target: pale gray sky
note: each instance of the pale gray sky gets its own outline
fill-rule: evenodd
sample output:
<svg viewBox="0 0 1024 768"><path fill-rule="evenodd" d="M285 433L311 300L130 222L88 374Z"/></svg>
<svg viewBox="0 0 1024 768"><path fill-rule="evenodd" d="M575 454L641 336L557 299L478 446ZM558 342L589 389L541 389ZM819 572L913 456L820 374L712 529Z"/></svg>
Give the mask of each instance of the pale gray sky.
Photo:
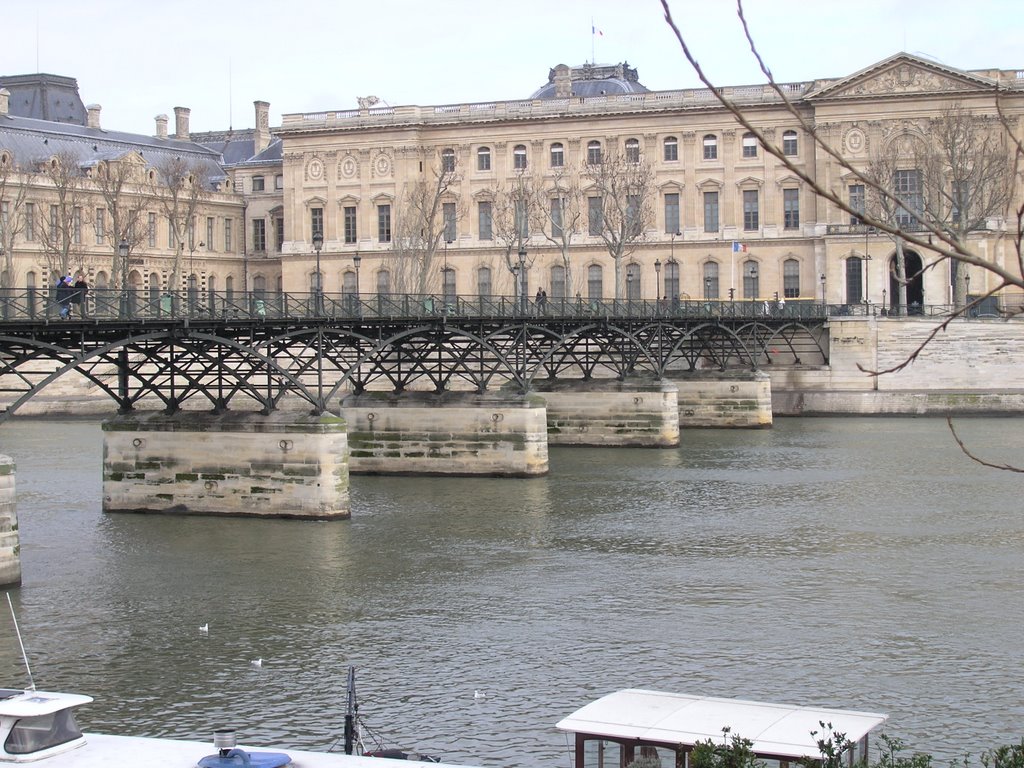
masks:
<svg viewBox="0 0 1024 768"><path fill-rule="evenodd" d="M152 134L155 115L190 106L193 131L253 127L253 100L270 101L272 125L279 125L281 113L355 108L357 96L376 95L389 105L460 103L525 98L546 82L549 69L556 64L627 62L638 69L641 82L655 90L698 86L663 18L660 0L438 0L294 0L176 0L160 4L145 0L5 0L0 75L43 72L77 77L83 102L103 105L103 127ZM956 68L1024 68L1024 15L1017 0L747 0L745 8L763 53L779 81L844 76L902 50L925 55ZM669 0L673 14L685 31L701 62L721 85L763 83L736 21L734 0Z"/></svg>

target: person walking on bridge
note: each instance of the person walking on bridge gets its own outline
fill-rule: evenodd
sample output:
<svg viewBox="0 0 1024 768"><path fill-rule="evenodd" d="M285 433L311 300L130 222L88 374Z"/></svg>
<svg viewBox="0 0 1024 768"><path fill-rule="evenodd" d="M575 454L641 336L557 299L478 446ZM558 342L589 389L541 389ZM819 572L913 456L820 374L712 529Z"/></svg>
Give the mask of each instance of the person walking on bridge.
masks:
<svg viewBox="0 0 1024 768"><path fill-rule="evenodd" d="M79 272L76 277L71 298L72 303L77 307L78 311L79 317L84 319L87 314L87 294L89 286L82 272Z"/></svg>

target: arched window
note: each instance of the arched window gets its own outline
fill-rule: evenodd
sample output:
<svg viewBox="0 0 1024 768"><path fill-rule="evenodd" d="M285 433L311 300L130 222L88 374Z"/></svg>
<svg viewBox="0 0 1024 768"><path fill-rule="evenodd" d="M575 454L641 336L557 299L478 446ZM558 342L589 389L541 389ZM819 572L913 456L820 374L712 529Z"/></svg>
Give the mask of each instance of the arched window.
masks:
<svg viewBox="0 0 1024 768"><path fill-rule="evenodd" d="M354 270L347 270L342 273L342 294L345 296L352 296L356 294L356 276Z"/></svg>
<svg viewBox="0 0 1024 768"><path fill-rule="evenodd" d="M376 275L376 293L381 296L388 295L391 293L391 278L390 271L386 269L380 269Z"/></svg>
<svg viewBox="0 0 1024 768"><path fill-rule="evenodd" d="M632 138L625 141L625 158L628 163L639 163L640 159L640 145L639 140Z"/></svg>
<svg viewBox="0 0 1024 768"><path fill-rule="evenodd" d="M602 151L601 142L597 140L591 140L587 146L587 163L590 165L597 165L602 163Z"/></svg>
<svg viewBox="0 0 1024 768"><path fill-rule="evenodd" d="M148 286L149 302L156 302L160 299L161 282L159 274L154 272L149 275Z"/></svg>
<svg viewBox="0 0 1024 768"><path fill-rule="evenodd" d="M441 153L442 172L447 173L455 172L455 153L453 149L449 148L445 148Z"/></svg>
<svg viewBox="0 0 1024 768"><path fill-rule="evenodd" d="M676 136L669 136L664 139L663 146L663 156L665 161L669 162L678 161L678 141Z"/></svg>
<svg viewBox="0 0 1024 768"><path fill-rule="evenodd" d="M603 296L603 268L599 265L589 265L587 272L588 299L592 301L602 300Z"/></svg>
<svg viewBox="0 0 1024 768"><path fill-rule="evenodd" d="M845 269L846 281L846 304L858 304L862 302L863 298L863 266L861 257L851 256L846 261Z"/></svg>
<svg viewBox="0 0 1024 768"><path fill-rule="evenodd" d="M556 142L551 145L550 150L550 166L553 168L564 166L564 146L560 143Z"/></svg>
<svg viewBox="0 0 1024 768"><path fill-rule="evenodd" d="M489 171L491 168L491 155L489 147L479 147L477 151L477 169L481 171Z"/></svg>
<svg viewBox="0 0 1024 768"><path fill-rule="evenodd" d="M520 144L515 146L513 152L513 167L517 170L523 170L527 168L527 151L525 145Z"/></svg>
<svg viewBox="0 0 1024 768"><path fill-rule="evenodd" d="M717 300L720 296L719 273L719 266L717 262L709 261L704 263L702 285L704 300Z"/></svg>
<svg viewBox="0 0 1024 768"><path fill-rule="evenodd" d="M783 267L783 294L785 298L798 298L800 295L800 265L797 259L790 259L784 260Z"/></svg>
<svg viewBox="0 0 1024 768"><path fill-rule="evenodd" d="M635 301L641 299L641 272L639 264L631 263L626 266L625 274L626 282L626 299L629 301Z"/></svg>
<svg viewBox="0 0 1024 768"><path fill-rule="evenodd" d="M492 294L492 272L490 267L480 267L477 271L477 293L482 298L489 298Z"/></svg>
<svg viewBox="0 0 1024 768"><path fill-rule="evenodd" d="M717 159L717 137L711 133L703 137L703 160L713 160Z"/></svg>
<svg viewBox="0 0 1024 768"><path fill-rule="evenodd" d="M549 280L551 298L563 299L566 298L566 292L567 288L566 281L566 271L564 266L560 265L551 266Z"/></svg>
<svg viewBox="0 0 1024 768"><path fill-rule="evenodd" d="M753 133L747 131L742 138L742 158L756 158L758 154L757 150L758 146L758 142L757 139Z"/></svg>
<svg viewBox="0 0 1024 768"><path fill-rule="evenodd" d="M666 298L678 299L680 295L680 271L678 262L671 260L664 265L664 283L662 296Z"/></svg>
<svg viewBox="0 0 1024 768"><path fill-rule="evenodd" d="M262 275L256 275L253 280L253 292L257 298L263 298L266 292L266 278Z"/></svg>
<svg viewBox="0 0 1024 768"><path fill-rule="evenodd" d="M789 156L796 156L798 153L798 143L797 132L793 130L788 130L783 133L782 147L784 155Z"/></svg>
<svg viewBox="0 0 1024 768"><path fill-rule="evenodd" d="M109 280L107 273L101 270L102 271L97 272L94 282L94 288L102 290L108 288Z"/></svg>
<svg viewBox="0 0 1024 768"><path fill-rule="evenodd" d="M229 302L233 299L234 289L234 280L233 276L228 276L225 281L225 291L226 297Z"/></svg>
<svg viewBox="0 0 1024 768"><path fill-rule="evenodd" d="M759 265L754 261L745 261L742 267L744 294L744 298L749 299L754 299L758 297L760 292L759 286L760 272Z"/></svg>

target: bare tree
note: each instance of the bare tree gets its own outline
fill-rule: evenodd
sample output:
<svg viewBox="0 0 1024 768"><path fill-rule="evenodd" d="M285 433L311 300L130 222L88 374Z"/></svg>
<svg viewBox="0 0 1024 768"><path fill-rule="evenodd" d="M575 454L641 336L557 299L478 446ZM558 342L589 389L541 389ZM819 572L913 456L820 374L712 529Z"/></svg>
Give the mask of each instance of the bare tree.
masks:
<svg viewBox="0 0 1024 768"><path fill-rule="evenodd" d="M582 195L577 174L574 169L566 165L553 169L550 188L536 183L534 191L536 202L532 208L537 220L532 226L532 230L541 232L560 252L565 276L566 296L570 296L580 287L575 284L571 261L570 248L574 236L580 232L582 217Z"/></svg>
<svg viewBox="0 0 1024 768"><path fill-rule="evenodd" d="M519 271L519 252L524 251L531 234L531 225L537 221L536 210L538 181L524 170L516 172L509 187L498 187L495 193L492 211L492 228L494 237L503 249L502 259L505 270L514 277ZM528 270L535 261L535 257L528 256L523 266L524 270ZM526 281L521 275L521 281L515 290L521 290Z"/></svg>
<svg viewBox="0 0 1024 768"><path fill-rule="evenodd" d="M182 263L186 243L194 248L194 228L196 215L202 204L210 195L210 175L207 167L198 161L191 161L181 156L171 156L157 165L151 193L159 202L168 221L175 242L175 254L169 284L170 289L180 288Z"/></svg>
<svg viewBox="0 0 1024 768"><path fill-rule="evenodd" d="M644 239L646 230L654 220L653 198L655 178L650 164L639 157L631 157L620 151L611 151L603 154L600 162L588 164L584 169L584 176L592 182L587 194L600 199L600 221L594 229L598 230L614 265L616 301L622 298L622 264L624 257L630 254L638 242Z"/></svg>
<svg viewBox="0 0 1024 768"><path fill-rule="evenodd" d="M74 261L80 261L83 254L83 205L85 201L85 177L76 157L69 153L63 152L41 163L42 180L49 194L49 211L47 216L41 216L38 229L43 253L51 278L55 275L62 276L68 274Z"/></svg>
<svg viewBox="0 0 1024 768"><path fill-rule="evenodd" d="M144 210L145 198L139 194L141 169L134 154L116 160L104 162L98 166L94 177L97 188L105 204L105 210L110 214L110 229L108 243L113 251L112 270L112 284L115 289L125 287L130 256L141 244L144 236L138 223ZM122 263L119 246L123 241L127 246L127 253Z"/></svg>
<svg viewBox="0 0 1024 768"><path fill-rule="evenodd" d="M455 156L438 156L438 163L430 165L429 177L406 185L397 209L392 251L387 263L392 275L392 290L401 293L411 292L425 294L436 288L439 278L434 267L438 250L444 240L446 227L455 228L464 214L453 197L452 190L461 181ZM443 206L446 202L454 206L454 217L446 223Z"/></svg>
<svg viewBox="0 0 1024 768"><path fill-rule="evenodd" d="M26 204L28 189L31 182L31 171L25 168L16 166L14 159L8 153L0 153L0 252L3 258L0 264L0 288L12 288L15 280L13 259L15 239L24 231L26 224Z"/></svg>

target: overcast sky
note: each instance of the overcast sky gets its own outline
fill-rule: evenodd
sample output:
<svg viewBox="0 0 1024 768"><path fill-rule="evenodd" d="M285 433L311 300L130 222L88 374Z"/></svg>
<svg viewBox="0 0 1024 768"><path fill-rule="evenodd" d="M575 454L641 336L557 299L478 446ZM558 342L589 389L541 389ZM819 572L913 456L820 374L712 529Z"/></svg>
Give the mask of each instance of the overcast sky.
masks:
<svg viewBox="0 0 1024 768"><path fill-rule="evenodd" d="M0 75L42 72L76 77L83 102L101 104L103 127L152 134L156 114L173 115L173 106L190 106L192 131L253 127L253 100L270 101L272 126L285 113L355 108L357 96L375 95L389 105L461 103L525 98L546 82L549 69L558 64L627 62L638 70L641 83L654 90L698 86L663 18L660 0L340 0L279 2L270 0L176 0L162 4L144 0L3 0ZM746 0L747 15L762 51L779 81L845 76L904 49L958 68L1024 68L1024 15L1020 0ZM670 0L670 7L701 62L721 85L738 85L764 82L750 55L735 16L735 0Z"/></svg>

